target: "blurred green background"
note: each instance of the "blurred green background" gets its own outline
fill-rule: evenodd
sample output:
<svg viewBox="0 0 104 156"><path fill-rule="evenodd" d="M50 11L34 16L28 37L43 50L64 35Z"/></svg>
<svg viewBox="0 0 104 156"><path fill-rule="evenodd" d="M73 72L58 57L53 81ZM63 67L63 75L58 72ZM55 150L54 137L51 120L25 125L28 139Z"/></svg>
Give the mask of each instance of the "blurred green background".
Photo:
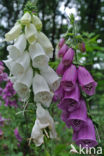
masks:
<svg viewBox="0 0 104 156"><path fill-rule="evenodd" d="M96 94L90 101L90 106L93 117L96 121L98 125L98 129L100 138L99 146L102 146L104 150L104 39L103 41L104 35L104 0L63 0L38 0L37 5L39 16L43 23L43 27L42 31L49 37L53 45L54 49L53 53L53 57L50 64L55 70L57 65L57 61L55 58L55 48L60 38L67 30L67 23L66 16L70 13L74 13L77 22L79 27L79 33L82 33L84 37L84 41L86 45L86 54L79 54L79 60L83 60L83 62L88 63L86 67L92 74L94 78L97 82L98 86L96 90ZM4 152L0 156L16 156L14 155L20 156L24 155L29 156L44 156L42 155L49 156L66 156L73 155L69 153L69 146L72 142L71 137L72 139L72 130L68 130L65 125L60 119L60 112L57 107L56 104L52 104L52 114L54 118L58 123L56 127L58 133L59 139L58 141L52 141L46 140L47 144L42 146L40 149L35 147L32 143L30 148L25 140L25 137L29 137L34 121L34 114L31 114L28 122L30 126L27 133L23 133L23 129L25 129L25 120L22 116L18 117L14 114L18 111L10 108L8 109L0 106L1 111L0 111L2 115L7 118L11 118L13 122L7 125L7 132L4 128L4 132L6 133L6 141L5 139L0 142L1 151ZM4 34L9 31L16 21L18 19L22 16L24 7L28 0L0 0L0 60L6 59L8 53L6 49L7 43L2 41L4 38ZM15 140L12 127L14 129L16 125L21 127L21 134L24 138L24 141L19 150L16 146L17 146L16 140L11 145L12 139ZM8 146L3 147L5 144ZM29 113L26 114L29 115ZM31 1L34 2L36 1Z"/></svg>

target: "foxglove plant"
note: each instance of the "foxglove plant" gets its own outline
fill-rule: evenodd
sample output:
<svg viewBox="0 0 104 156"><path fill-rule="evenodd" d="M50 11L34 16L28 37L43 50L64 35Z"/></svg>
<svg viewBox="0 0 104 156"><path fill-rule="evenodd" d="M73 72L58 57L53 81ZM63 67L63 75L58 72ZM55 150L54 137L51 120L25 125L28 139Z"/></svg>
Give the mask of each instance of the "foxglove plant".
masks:
<svg viewBox="0 0 104 156"><path fill-rule="evenodd" d="M60 41L58 45L59 49L58 54L59 60L60 58L60 63L55 71L59 74L58 75L62 76L62 79L60 83L60 87L56 90L55 89L53 100L55 103L56 101L59 103L58 106L62 111L61 118L66 124L68 128L72 127L73 129L73 139L77 145L81 145L80 144L85 148L87 144L89 148L90 147L93 147L97 145L97 143L95 133L95 129L92 121L87 113L87 109L85 100L88 101L86 97L95 94L95 91L97 84L91 75L86 68L80 65L77 59L77 54L78 56L77 49L79 47L80 52L85 52L85 45L83 41L81 41L81 37L79 42L78 39L78 35L76 32L74 16L72 14L70 17L70 23L73 27L72 38L68 35L71 33L67 33L65 35ZM78 46L78 45L80 41L80 46Z"/></svg>
<svg viewBox="0 0 104 156"><path fill-rule="evenodd" d="M3 61L4 62L10 71L10 78L13 83L14 88L17 93L23 102L29 103L31 100L34 106L34 102L35 104L37 109L36 110L36 120L32 130L31 137L31 138L37 146L40 146L44 141L43 129L49 128L49 134L50 138L56 138L56 134L55 127L53 119L46 108L48 108L52 102L54 90L58 89L61 79L57 74L48 64L49 60L52 56L53 47L50 41L46 35L42 32L41 31L42 27L42 23L40 19L38 17L36 13L34 15L34 9L35 9L32 5L33 10L31 10L27 6L26 11L22 17L18 20L13 28L6 34L5 35L5 40L8 41L14 41L14 44L7 47L8 53L9 51L8 59ZM19 138L17 135L18 132L16 128L15 132L17 139ZM61 47L62 45L64 43L61 43Z"/></svg>

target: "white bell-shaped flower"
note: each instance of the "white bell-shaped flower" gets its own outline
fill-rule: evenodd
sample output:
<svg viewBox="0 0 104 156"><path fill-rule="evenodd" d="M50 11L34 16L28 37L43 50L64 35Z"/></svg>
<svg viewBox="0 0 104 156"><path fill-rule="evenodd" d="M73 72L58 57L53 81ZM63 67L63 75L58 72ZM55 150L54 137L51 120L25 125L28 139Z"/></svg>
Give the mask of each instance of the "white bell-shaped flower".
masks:
<svg viewBox="0 0 104 156"><path fill-rule="evenodd" d="M42 23L40 19L38 18L40 17L38 17L34 15L33 14L32 23L34 24L38 31L41 31L42 27Z"/></svg>
<svg viewBox="0 0 104 156"><path fill-rule="evenodd" d="M37 73L33 79L33 87L34 97L34 101L42 103L44 106L49 107L51 103L53 95L52 91L51 93L47 83L43 77L40 75L38 74Z"/></svg>
<svg viewBox="0 0 104 156"><path fill-rule="evenodd" d="M50 138L56 138L57 135L55 129L55 124L53 119L47 110L42 107L41 104L37 103L36 117L37 117L39 126L42 130L43 129L48 127L50 131Z"/></svg>
<svg viewBox="0 0 104 156"><path fill-rule="evenodd" d="M10 57L14 60L21 56L21 55L24 51L26 47L26 42L25 35L23 34L19 36L14 45L9 45L7 48L7 49L9 52Z"/></svg>
<svg viewBox="0 0 104 156"><path fill-rule="evenodd" d="M33 25L35 24L30 24L30 25L25 27L25 34L26 38L30 44L37 40L37 31L35 26Z"/></svg>
<svg viewBox="0 0 104 156"><path fill-rule="evenodd" d="M25 25L29 25L31 21L31 16L27 11L22 17L20 20L21 24Z"/></svg>
<svg viewBox="0 0 104 156"><path fill-rule="evenodd" d="M8 55L7 57L8 59L7 60L3 60L3 61L10 71L11 69L11 65L13 61L11 57Z"/></svg>
<svg viewBox="0 0 104 156"><path fill-rule="evenodd" d="M45 78L51 89L55 91L60 85L61 77L59 77L55 71L49 66L48 67L48 68L44 70L41 70L41 73L44 78Z"/></svg>
<svg viewBox="0 0 104 156"><path fill-rule="evenodd" d="M41 143L42 145L44 141L43 138L44 137L43 133L38 124L38 120L36 120L34 125L32 129L31 136L31 138L37 147L41 145Z"/></svg>
<svg viewBox="0 0 104 156"><path fill-rule="evenodd" d="M32 61L33 67L41 69L46 68L48 67L48 63L49 59L46 55L43 49L39 43L37 42L35 43L34 41L34 43L30 45L29 50Z"/></svg>
<svg viewBox="0 0 104 156"><path fill-rule="evenodd" d="M18 78L29 68L30 64L30 57L28 52L24 52L21 57L20 57L12 64L11 69L11 73Z"/></svg>
<svg viewBox="0 0 104 156"><path fill-rule="evenodd" d="M33 75L33 71L31 67L20 77L22 78L18 79L17 80L14 84L14 88L20 97L21 99L26 100L29 98L30 92L30 87L32 83Z"/></svg>
<svg viewBox="0 0 104 156"><path fill-rule="evenodd" d="M42 32L38 32L38 41L45 51L49 58L51 58L53 54L53 47L50 41L47 36L43 33Z"/></svg>
<svg viewBox="0 0 104 156"><path fill-rule="evenodd" d="M14 26L13 28L12 26L12 28L9 32L5 34L5 40L7 41L11 41L17 38L20 34L22 29L20 24L18 23L17 22Z"/></svg>

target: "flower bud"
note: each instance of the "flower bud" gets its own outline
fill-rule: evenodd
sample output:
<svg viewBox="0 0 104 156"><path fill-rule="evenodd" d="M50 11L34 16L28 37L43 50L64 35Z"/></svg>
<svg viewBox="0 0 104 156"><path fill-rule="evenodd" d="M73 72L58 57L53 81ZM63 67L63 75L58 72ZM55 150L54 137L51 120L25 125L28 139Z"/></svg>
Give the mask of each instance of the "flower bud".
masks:
<svg viewBox="0 0 104 156"><path fill-rule="evenodd" d="M58 54L59 57L63 57L67 50L68 50L68 47L65 43L60 49L58 53Z"/></svg>
<svg viewBox="0 0 104 156"><path fill-rule="evenodd" d="M21 24L25 25L29 25L31 21L31 16L27 11L22 17L20 20Z"/></svg>
<svg viewBox="0 0 104 156"><path fill-rule="evenodd" d="M59 47L60 49L63 45L65 41L64 37L63 39L62 37L59 42Z"/></svg>
<svg viewBox="0 0 104 156"><path fill-rule="evenodd" d="M38 16L33 15L32 22L34 24L38 31L41 31L42 27L42 23Z"/></svg>

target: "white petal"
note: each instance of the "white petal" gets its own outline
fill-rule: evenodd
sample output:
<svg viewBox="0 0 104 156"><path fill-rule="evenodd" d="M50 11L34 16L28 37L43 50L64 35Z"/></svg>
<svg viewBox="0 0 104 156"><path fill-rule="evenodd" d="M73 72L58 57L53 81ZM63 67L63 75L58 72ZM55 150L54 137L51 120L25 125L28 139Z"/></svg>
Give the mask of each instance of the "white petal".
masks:
<svg viewBox="0 0 104 156"><path fill-rule="evenodd" d="M20 34L22 29L20 24L18 23L17 22L14 26L13 28L12 26L12 28L9 32L5 34L5 40L7 41L11 41L17 38Z"/></svg>
<svg viewBox="0 0 104 156"><path fill-rule="evenodd" d="M30 65L30 57L28 52L24 52L21 57L18 58L14 63L11 68L11 72L14 76L19 77L27 70Z"/></svg>
<svg viewBox="0 0 104 156"><path fill-rule="evenodd" d="M32 21L33 23L36 27L38 31L41 31L42 27L42 23L40 19L38 19L40 18L34 15L33 16Z"/></svg>
<svg viewBox="0 0 104 156"><path fill-rule="evenodd" d="M10 71L11 69L11 63L14 61L8 56L7 55L8 59L7 60L3 60L3 61Z"/></svg>
<svg viewBox="0 0 104 156"><path fill-rule="evenodd" d="M32 130L31 137L36 145L37 146L39 146L44 142L43 137L44 137L42 131L39 126L38 124L38 120L36 120Z"/></svg>
<svg viewBox="0 0 104 156"><path fill-rule="evenodd" d="M36 42L36 43L31 44L29 48L29 50L33 64L33 67L41 69L46 68L48 67L48 63L49 59L46 55L43 49L40 44Z"/></svg>
<svg viewBox="0 0 104 156"><path fill-rule="evenodd" d="M44 70L41 70L41 73L42 75L46 80L52 90L55 90L59 87L61 78L60 78L54 70L53 70L49 65L48 68Z"/></svg>
<svg viewBox="0 0 104 156"><path fill-rule="evenodd" d="M23 25L28 25L31 21L31 16L27 11L22 17L20 20Z"/></svg>
<svg viewBox="0 0 104 156"><path fill-rule="evenodd" d="M26 38L30 44L37 40L37 31L34 25L33 24L29 24L31 25L25 27L25 34Z"/></svg>
<svg viewBox="0 0 104 156"><path fill-rule="evenodd" d="M53 47L50 41L44 33L40 32L38 34L38 41L45 51L48 57L51 58L53 54Z"/></svg>
<svg viewBox="0 0 104 156"><path fill-rule="evenodd" d="M33 87L34 97L34 101L39 102L40 102L44 105L48 107L49 107L50 104L52 100L53 94L54 93L50 92L50 90L45 80L41 75L38 74L37 73L33 79Z"/></svg>

